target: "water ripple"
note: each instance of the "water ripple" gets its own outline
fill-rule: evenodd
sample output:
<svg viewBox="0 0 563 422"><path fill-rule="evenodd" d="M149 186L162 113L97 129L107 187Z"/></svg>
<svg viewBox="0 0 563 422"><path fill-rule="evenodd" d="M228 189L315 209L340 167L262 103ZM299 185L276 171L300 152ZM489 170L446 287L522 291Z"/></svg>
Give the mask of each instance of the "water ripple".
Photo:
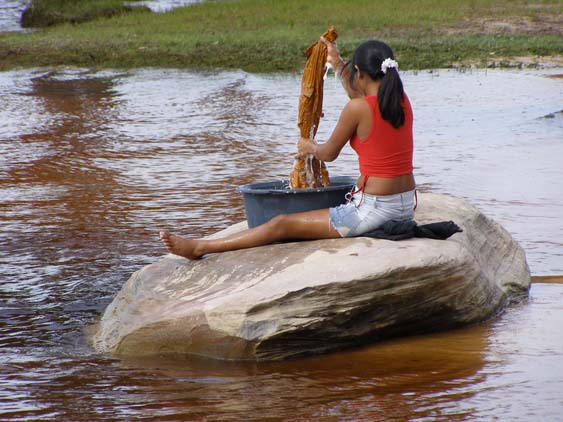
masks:
<svg viewBox="0 0 563 422"><path fill-rule="evenodd" d="M300 75L251 75L240 71L203 73L164 69L123 72L59 68L55 71L27 70L0 73L0 210L2 217L0 241L0 420L223 420L266 420L323 421L415 421L488 420L555 420L560 413L562 338L559 334L562 288L556 285L533 286L531 301L512 308L497 320L479 326L443 334L399 340L359 350L288 362L263 364L211 362L188 358L171 361L114 360L91 352L84 329L94 323L131 273L165 254L156 237L162 228L201 237L244 219L243 203L234 187L255 181L288 178L299 130L296 125ZM562 82L533 72L478 71L463 73L441 71L404 74L404 82L415 111L416 169L419 190L453 194L467 199L499 222L524 246L533 273L563 273L563 187L561 119L544 117L561 110ZM331 80L325 86L325 114L316 137L326 141L347 98ZM358 162L347 146L337 161L328 165L332 175L356 175Z"/></svg>

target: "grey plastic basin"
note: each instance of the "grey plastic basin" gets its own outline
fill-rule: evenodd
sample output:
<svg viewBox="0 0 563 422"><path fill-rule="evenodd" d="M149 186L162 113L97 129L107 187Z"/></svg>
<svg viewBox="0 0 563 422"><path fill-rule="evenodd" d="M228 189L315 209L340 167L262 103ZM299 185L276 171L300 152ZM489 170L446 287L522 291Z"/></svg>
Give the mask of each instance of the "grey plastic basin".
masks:
<svg viewBox="0 0 563 422"><path fill-rule="evenodd" d="M345 195L354 187L356 178L349 176L334 176L330 178L331 186L324 188L296 189L288 189L288 180L281 180L262 182L240 186L235 190L243 194L244 205L249 228L255 227L268 221L278 215L332 207L345 203Z"/></svg>

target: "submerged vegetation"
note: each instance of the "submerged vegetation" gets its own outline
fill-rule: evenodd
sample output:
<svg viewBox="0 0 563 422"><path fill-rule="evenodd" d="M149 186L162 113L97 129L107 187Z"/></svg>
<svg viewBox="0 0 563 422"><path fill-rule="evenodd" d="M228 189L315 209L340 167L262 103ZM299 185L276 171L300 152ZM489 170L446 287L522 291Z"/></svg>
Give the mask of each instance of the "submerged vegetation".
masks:
<svg viewBox="0 0 563 422"><path fill-rule="evenodd" d="M359 43L370 38L384 39L395 49L402 69L415 69L475 65L482 66L496 66L522 63L521 56L532 57L531 63L543 60L533 58L537 56L563 56L563 3L557 0L537 2L532 5L523 0L406 0L400 2L368 0L326 0L308 1L286 0L226 0L217 2L203 2L166 13L142 13L120 14L79 24L62 24L30 33L0 33L0 67L69 65L120 68L150 66L192 68L239 68L250 71L291 71L301 68L304 62L303 50L331 25L335 25L340 34L338 44L344 56L348 56Z"/></svg>

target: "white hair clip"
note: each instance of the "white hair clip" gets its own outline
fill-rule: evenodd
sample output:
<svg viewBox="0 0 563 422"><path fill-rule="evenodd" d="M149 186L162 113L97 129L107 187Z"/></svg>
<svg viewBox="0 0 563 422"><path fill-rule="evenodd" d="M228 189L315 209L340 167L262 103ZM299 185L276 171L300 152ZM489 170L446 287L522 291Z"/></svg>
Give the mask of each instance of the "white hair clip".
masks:
<svg viewBox="0 0 563 422"><path fill-rule="evenodd" d="M382 63L381 67L381 71L385 74L387 71L387 69L392 68L398 69L398 63L394 60L390 58L386 58Z"/></svg>

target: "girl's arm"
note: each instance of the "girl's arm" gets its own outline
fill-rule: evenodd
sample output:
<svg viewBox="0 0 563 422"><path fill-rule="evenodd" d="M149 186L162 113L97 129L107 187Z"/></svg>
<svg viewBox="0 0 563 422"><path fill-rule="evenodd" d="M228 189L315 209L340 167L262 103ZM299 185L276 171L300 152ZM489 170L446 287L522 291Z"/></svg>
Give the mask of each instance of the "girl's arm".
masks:
<svg viewBox="0 0 563 422"><path fill-rule="evenodd" d="M300 138L298 145L298 152L295 158L303 158L308 155L312 155L319 160L329 162L335 160L344 146L353 136L359 124L361 113L361 108L365 103L360 99L353 99L346 105L340 115L338 123L326 143L322 144L316 144L313 140L305 138Z"/></svg>
<svg viewBox="0 0 563 422"><path fill-rule="evenodd" d="M350 83L350 75L349 64L345 63L342 58L337 47L336 43L332 43L328 41L322 36L319 40L326 45L327 49L327 62L331 64L335 73L340 80L343 87L347 93L350 98L358 98L362 96L359 92L352 87Z"/></svg>

